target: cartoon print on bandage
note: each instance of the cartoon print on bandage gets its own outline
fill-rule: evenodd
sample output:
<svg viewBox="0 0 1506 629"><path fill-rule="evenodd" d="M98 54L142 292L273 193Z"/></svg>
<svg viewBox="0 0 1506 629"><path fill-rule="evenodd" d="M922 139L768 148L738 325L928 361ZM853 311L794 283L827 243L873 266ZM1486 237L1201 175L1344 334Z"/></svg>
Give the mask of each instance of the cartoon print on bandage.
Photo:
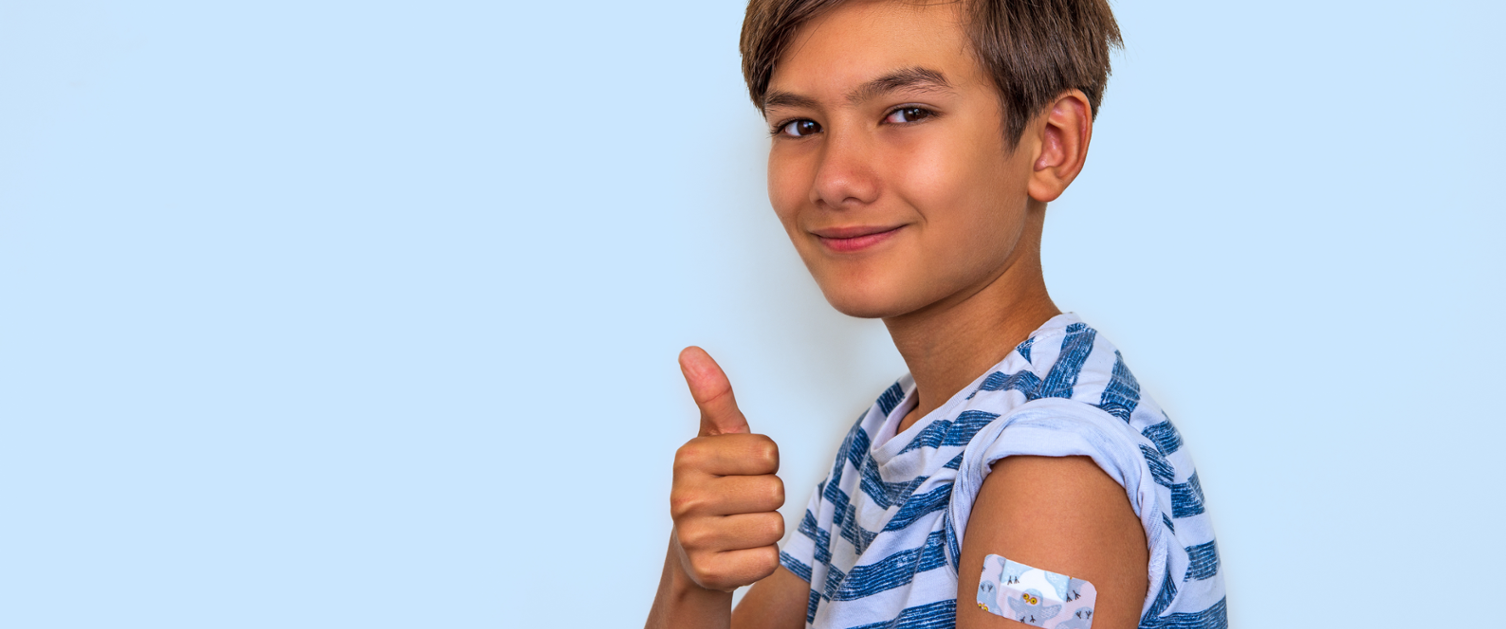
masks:
<svg viewBox="0 0 1506 629"><path fill-rule="evenodd" d="M1097 590L1089 582L1019 564L997 555L986 555L977 596L977 606L988 612L1030 625L1050 629L1090 629Z"/></svg>

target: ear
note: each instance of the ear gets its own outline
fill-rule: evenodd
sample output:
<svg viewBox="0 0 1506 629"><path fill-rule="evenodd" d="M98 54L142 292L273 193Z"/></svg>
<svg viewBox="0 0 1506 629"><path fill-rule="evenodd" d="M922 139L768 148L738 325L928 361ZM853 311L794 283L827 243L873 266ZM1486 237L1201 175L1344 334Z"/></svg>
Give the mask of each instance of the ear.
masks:
<svg viewBox="0 0 1506 629"><path fill-rule="evenodd" d="M1074 89L1063 93L1030 125L1028 133L1038 134L1037 152L1033 160L1033 166L1028 185L1028 193L1032 199L1043 202L1055 201L1083 169L1092 132L1092 117L1089 102L1082 91Z"/></svg>

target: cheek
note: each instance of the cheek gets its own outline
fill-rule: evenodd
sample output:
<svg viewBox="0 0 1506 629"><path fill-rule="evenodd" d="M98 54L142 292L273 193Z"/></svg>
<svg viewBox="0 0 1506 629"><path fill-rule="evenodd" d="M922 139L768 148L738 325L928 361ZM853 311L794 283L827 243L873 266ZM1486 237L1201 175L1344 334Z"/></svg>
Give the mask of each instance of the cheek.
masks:
<svg viewBox="0 0 1506 629"><path fill-rule="evenodd" d="M804 202L809 188L808 177L805 177L799 164L785 156L780 156L777 151L771 151L767 171L768 196L771 204L781 222L788 228L791 227L799 208Z"/></svg>
<svg viewBox="0 0 1506 629"><path fill-rule="evenodd" d="M892 156L902 167L891 171L890 176L908 202L923 218L928 243L922 254L937 273L971 276L978 272L995 267L1013 251L1013 245L1022 230L1026 198L1023 179L1017 173L1003 147L1002 139L990 142L962 136L932 138L932 142L910 146Z"/></svg>
<svg viewBox="0 0 1506 629"><path fill-rule="evenodd" d="M907 202L919 212L928 222L950 212L962 190L966 177L960 176L957 156L949 153L942 148L931 143L901 147L891 155L889 163L894 166L886 178L891 181L895 190L905 197Z"/></svg>
<svg viewBox="0 0 1506 629"><path fill-rule="evenodd" d="M895 166L888 175L895 187L924 218L928 228L945 229L967 227L970 231L988 223L988 218L998 206L1001 193L1008 185L1003 180L1003 160L995 155L989 155L966 138L938 137L929 142L917 143L902 147L893 153L889 162Z"/></svg>

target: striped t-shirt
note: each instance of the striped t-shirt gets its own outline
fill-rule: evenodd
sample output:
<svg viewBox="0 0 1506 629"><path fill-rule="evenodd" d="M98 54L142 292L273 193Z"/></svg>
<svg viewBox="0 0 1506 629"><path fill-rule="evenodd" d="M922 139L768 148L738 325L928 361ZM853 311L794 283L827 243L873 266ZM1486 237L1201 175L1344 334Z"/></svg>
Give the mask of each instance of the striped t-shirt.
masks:
<svg viewBox="0 0 1506 629"><path fill-rule="evenodd" d="M897 436L894 427L914 405L915 384L908 374L885 392L844 438L829 476L816 488L802 522L781 553L781 565L810 583L806 625L824 628L910 628L955 626L960 546L973 503L992 462L1010 455L1088 456L1123 487L1144 527L1149 547L1148 586L1140 627L1221 628L1227 627L1223 581L1213 531L1187 447L1165 414L1144 394L1117 350L1074 314L1054 316L997 365L945 403Z"/></svg>

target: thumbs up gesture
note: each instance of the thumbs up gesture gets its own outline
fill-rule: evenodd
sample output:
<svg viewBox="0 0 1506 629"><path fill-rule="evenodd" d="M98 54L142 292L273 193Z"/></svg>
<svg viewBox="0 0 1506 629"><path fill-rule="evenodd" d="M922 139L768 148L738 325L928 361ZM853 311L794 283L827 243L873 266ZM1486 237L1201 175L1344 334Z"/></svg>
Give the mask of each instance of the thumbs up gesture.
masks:
<svg viewBox="0 0 1506 629"><path fill-rule="evenodd" d="M680 365L701 415L699 434L676 452L671 497L671 513L674 523L673 546L683 570L699 587L726 592L759 580L773 573L778 565L778 542L784 534L784 522L777 510L784 502L783 482L777 477L778 447L769 437L750 433L748 423L737 406L730 383L716 362L699 347L688 347L679 355Z"/></svg>

